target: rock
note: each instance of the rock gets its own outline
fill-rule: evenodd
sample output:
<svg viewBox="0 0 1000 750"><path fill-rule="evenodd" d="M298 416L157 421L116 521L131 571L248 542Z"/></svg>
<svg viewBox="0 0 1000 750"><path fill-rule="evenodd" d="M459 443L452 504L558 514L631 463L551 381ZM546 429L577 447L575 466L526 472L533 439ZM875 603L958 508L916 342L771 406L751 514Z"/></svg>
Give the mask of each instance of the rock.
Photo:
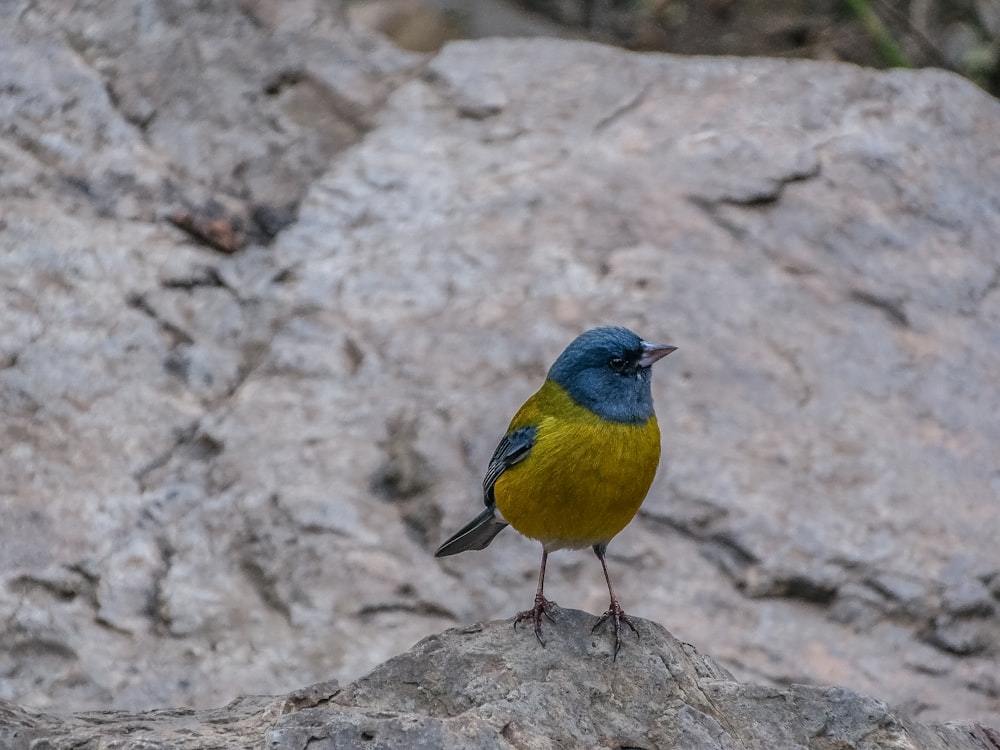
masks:
<svg viewBox="0 0 1000 750"><path fill-rule="evenodd" d="M876 591L891 600L900 603L903 607L916 608L927 601L934 592L928 591L927 582L918 578L904 576L884 571L876 572L866 583Z"/></svg>
<svg viewBox="0 0 1000 750"><path fill-rule="evenodd" d="M167 5L133 0L104 13L84 5L67 10L58 2L41 2L22 13L6 9L2 33L6 114L5 125L15 128L24 153L34 153L57 180L43 180L64 197L119 217L152 219L174 204L223 201L253 224L255 212L277 211L299 201L309 183L325 169L330 157L359 138L398 76L407 74L421 59L344 27L336 3L255 1L206 9L187 1Z"/></svg>
<svg viewBox="0 0 1000 750"><path fill-rule="evenodd" d="M999 104L954 75L784 61L672 58L549 39L455 42L429 61L342 23L338 7L306 0L210 5L132 0L110 8L46 1L0 8L0 404L0 653L0 697L47 711L216 705L247 691L278 693L332 676L346 683L433 632L527 607L538 560L538 546L507 531L487 551L436 562L431 551L477 507L482 470L513 411L539 384L556 353L584 327L613 321L681 346L653 383L665 443L661 472L639 517L608 549L621 602L711 652L736 676L759 684L836 683L932 721L1000 715L992 673L1000 643L997 607L986 608L980 583L996 598L998 398L1000 300L995 241L1000 232ZM606 607L606 587L592 554L553 554L548 582L554 597L596 612ZM179 207L245 233L245 246L227 255L166 220ZM724 732L687 710L692 733Z"/></svg>
<svg viewBox="0 0 1000 750"><path fill-rule="evenodd" d="M921 725L880 702L843 688L802 685L775 687L741 683L715 661L651 622L637 619L638 638L628 638L615 660L611 635L603 629L590 633L595 617L584 612L555 608L553 623L545 623L546 647L539 646L529 629L515 630L510 620L468 626L433 635L344 688L326 682L280 697L240 698L221 709L190 711L165 709L142 714L92 712L61 719L0 702L3 747L19 748L43 744L50 749L116 746L158 749L265 747L280 750L307 747L427 747L450 748L647 747L720 748L757 747L779 750L807 747L846 750L894 747L927 750L994 750L1000 732L978 724Z"/></svg>
<svg viewBox="0 0 1000 750"><path fill-rule="evenodd" d="M976 615L988 617L994 613L995 604L991 594L985 585L975 579L965 579L945 589L942 596L942 605L945 611L955 615Z"/></svg>
<svg viewBox="0 0 1000 750"><path fill-rule="evenodd" d="M995 624L981 621L977 618L966 618L947 615L938 615L933 619L927 641L945 651L959 655L979 654L990 648L997 634L997 628Z"/></svg>

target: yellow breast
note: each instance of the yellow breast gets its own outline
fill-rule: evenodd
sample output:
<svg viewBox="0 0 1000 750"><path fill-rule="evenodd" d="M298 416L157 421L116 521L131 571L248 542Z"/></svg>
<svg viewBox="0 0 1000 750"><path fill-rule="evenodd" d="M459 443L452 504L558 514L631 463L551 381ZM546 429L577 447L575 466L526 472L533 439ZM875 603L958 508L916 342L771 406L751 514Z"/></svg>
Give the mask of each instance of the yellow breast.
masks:
<svg viewBox="0 0 1000 750"><path fill-rule="evenodd" d="M531 425L537 428L535 442L527 458L503 472L497 480L494 489L497 507L507 522L523 535L540 540L547 549L581 548L607 542L624 528L636 514L654 478L660 455L660 436L655 416L640 425L609 422L573 402L562 387L547 380L540 390L526 402L512 420L509 431Z"/></svg>

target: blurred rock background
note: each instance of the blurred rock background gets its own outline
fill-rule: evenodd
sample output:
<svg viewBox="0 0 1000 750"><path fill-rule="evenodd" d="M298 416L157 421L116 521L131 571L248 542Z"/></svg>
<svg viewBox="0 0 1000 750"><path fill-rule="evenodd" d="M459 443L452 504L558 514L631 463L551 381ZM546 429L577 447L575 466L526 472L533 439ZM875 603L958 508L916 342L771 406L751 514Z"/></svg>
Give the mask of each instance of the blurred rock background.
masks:
<svg viewBox="0 0 1000 750"><path fill-rule="evenodd" d="M354 0L348 6L351 17L384 33L407 50L436 51L446 40L498 35L550 35L586 38L632 49L692 55L769 56L843 61L871 67L940 67L960 73L996 95L1000 92L1000 0L640 0L631 2L601 0Z"/></svg>
<svg viewBox="0 0 1000 750"><path fill-rule="evenodd" d="M621 601L755 682L844 684L926 720L969 718L1000 724L1000 513L1000 255L1000 104L967 80L942 70L880 72L827 62L659 56L554 38L452 42L435 55L404 51L350 16L359 10L319 0L64 2L37 0L0 4L0 504L0 697L51 710L221 704L237 694L281 692L326 678L351 679L441 628L510 615L531 601L538 547L508 531L484 552L436 562L434 547L478 508L481 473L507 421L572 336L592 325L617 322L680 347L654 379L665 448L661 472L640 516L609 548ZM547 590L560 604L602 612L607 592L592 554L553 555Z"/></svg>

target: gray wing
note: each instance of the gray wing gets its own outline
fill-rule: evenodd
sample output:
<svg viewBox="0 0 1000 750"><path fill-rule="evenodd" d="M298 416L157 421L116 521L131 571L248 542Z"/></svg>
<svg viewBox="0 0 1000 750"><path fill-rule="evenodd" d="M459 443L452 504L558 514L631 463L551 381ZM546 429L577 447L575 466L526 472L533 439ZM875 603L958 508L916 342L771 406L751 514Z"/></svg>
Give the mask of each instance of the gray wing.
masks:
<svg viewBox="0 0 1000 750"><path fill-rule="evenodd" d="M514 431L504 436L498 445L492 457L483 480L484 498L484 504L488 507L495 507L494 485L501 474L507 469L528 457L537 435L537 428L533 426L527 426Z"/></svg>
<svg viewBox="0 0 1000 750"><path fill-rule="evenodd" d="M497 447L489 464L483 484L485 509L474 519L442 544L434 554L437 558L468 550L479 550L485 548L508 524L497 514L493 489L498 478L505 470L523 460L528 456L533 445L537 431L536 427L525 427L504 436Z"/></svg>

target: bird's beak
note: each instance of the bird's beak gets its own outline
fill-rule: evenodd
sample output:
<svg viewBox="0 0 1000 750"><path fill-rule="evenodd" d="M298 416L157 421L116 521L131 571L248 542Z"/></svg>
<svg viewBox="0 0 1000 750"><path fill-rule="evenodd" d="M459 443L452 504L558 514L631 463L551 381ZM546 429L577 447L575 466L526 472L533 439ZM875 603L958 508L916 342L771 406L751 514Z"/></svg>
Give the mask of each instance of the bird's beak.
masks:
<svg viewBox="0 0 1000 750"><path fill-rule="evenodd" d="M647 368L651 366L659 360L677 349L677 346L654 344L642 340L641 344L643 352L642 357L638 360L638 365L643 368Z"/></svg>

